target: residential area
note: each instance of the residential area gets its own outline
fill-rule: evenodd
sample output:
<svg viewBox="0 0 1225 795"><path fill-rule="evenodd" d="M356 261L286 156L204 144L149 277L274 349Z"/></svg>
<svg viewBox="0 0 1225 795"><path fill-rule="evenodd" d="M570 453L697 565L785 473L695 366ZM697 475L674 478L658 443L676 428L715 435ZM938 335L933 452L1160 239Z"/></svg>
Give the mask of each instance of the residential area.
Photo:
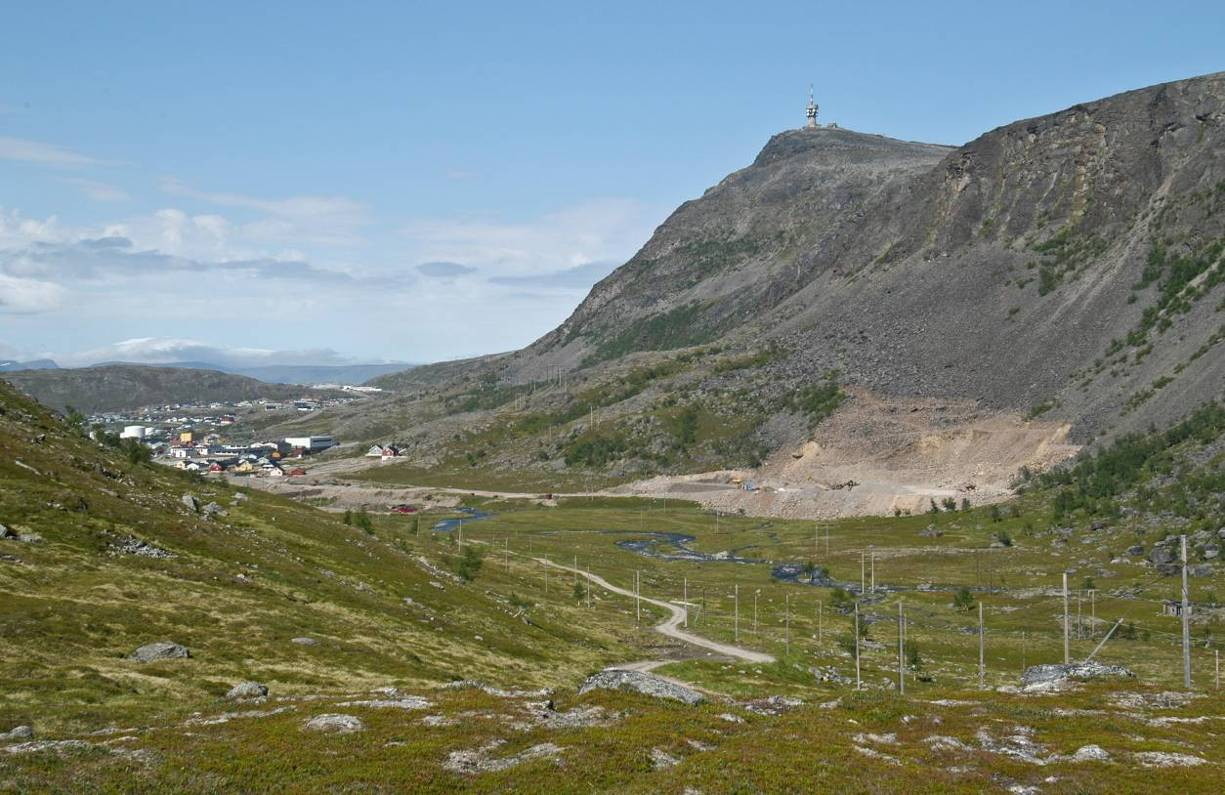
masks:
<svg viewBox="0 0 1225 795"><path fill-rule="evenodd" d="M262 437L258 429L268 424L269 414L291 415L313 412L348 401L344 399L325 400L301 399L290 401L249 401L152 407L129 413L110 412L87 417L93 438L104 433L117 435L120 440L133 440L149 448L155 462L182 470L204 474L264 477L298 477L306 474L301 464L306 458L336 446L336 442L330 435L310 435Z"/></svg>

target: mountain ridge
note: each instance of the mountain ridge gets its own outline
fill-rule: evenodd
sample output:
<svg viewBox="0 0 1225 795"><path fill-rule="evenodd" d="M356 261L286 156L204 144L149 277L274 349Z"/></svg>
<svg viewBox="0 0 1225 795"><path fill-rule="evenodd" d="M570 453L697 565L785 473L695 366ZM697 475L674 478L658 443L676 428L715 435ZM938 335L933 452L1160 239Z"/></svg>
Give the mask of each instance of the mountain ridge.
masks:
<svg viewBox="0 0 1225 795"><path fill-rule="evenodd" d="M86 368L69 368L7 372L0 377L29 394L44 405L60 411L72 407L87 413L114 411L169 404L193 404L264 399L290 399L302 396L302 387L265 383L252 378L216 371L127 364L117 364Z"/></svg>

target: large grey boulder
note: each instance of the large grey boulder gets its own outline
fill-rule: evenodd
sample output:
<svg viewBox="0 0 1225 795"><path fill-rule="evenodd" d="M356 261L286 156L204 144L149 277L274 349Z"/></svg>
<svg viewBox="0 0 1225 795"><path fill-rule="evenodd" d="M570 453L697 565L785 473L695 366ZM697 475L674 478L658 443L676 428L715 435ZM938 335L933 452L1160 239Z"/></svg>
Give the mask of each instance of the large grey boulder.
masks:
<svg viewBox="0 0 1225 795"><path fill-rule="evenodd" d="M180 502L187 508L194 513L198 513L200 509L200 502L194 495L188 494L183 494L180 499Z"/></svg>
<svg viewBox="0 0 1225 795"><path fill-rule="evenodd" d="M341 714L322 714L311 718L304 724L303 729L309 731L344 734L359 732L365 729L364 723L356 716Z"/></svg>
<svg viewBox="0 0 1225 795"><path fill-rule="evenodd" d="M227 512L217 502L210 502L201 507L201 512L207 517L223 517L227 515Z"/></svg>
<svg viewBox="0 0 1225 795"><path fill-rule="evenodd" d="M0 539L17 539L19 534L2 524L0 524Z"/></svg>
<svg viewBox="0 0 1225 795"><path fill-rule="evenodd" d="M1063 687L1071 680L1084 680L1104 678L1134 678L1135 674L1124 666L1109 665L1093 661L1067 664L1042 664L1029 667L1022 674L1022 690L1029 691L1057 690Z"/></svg>
<svg viewBox="0 0 1225 795"><path fill-rule="evenodd" d="M690 705L701 703L705 698L696 690L652 674L637 671L617 669L608 669L595 674L587 678L577 691L581 695L599 689L608 689L629 690L653 697L677 700Z"/></svg>
<svg viewBox="0 0 1225 795"><path fill-rule="evenodd" d="M26 740L33 737L33 729L28 725L19 725L7 732L0 733L0 741L17 740Z"/></svg>
<svg viewBox="0 0 1225 795"><path fill-rule="evenodd" d="M166 659L182 659L191 657L188 647L169 641L159 641L141 646L129 655L129 659L141 662L148 662Z"/></svg>
<svg viewBox="0 0 1225 795"><path fill-rule="evenodd" d="M268 688L262 684L250 681L238 683L227 692L226 699L233 700L240 700L262 698L268 696Z"/></svg>

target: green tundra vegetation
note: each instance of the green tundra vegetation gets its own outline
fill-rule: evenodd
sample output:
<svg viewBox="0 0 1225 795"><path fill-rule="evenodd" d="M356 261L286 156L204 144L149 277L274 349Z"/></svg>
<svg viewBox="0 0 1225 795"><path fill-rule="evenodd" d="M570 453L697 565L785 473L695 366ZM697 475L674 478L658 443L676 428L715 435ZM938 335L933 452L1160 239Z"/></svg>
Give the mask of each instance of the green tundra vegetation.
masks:
<svg viewBox="0 0 1225 795"><path fill-rule="evenodd" d="M1162 601L1177 594L1177 579L1138 564L1129 547L1151 548L1176 528L1135 507L1152 500L1190 521L1178 531L1199 532L1220 517L1221 409L1211 405L1169 431L1124 439L1059 474L1034 476L1008 508L964 505L923 515L813 522L715 515L688 502L627 498L467 499L476 516L449 507L401 517L372 504L366 511L325 510L136 461L0 385L0 522L16 537L0 541L0 730L30 724L37 746L0 755L0 781L13 790L413 789L425 791L778 791L782 790L970 792L1055 778L1070 791L1138 791L1154 781L1145 754L1186 754L1213 762L1161 770L1162 783L1202 792L1213 788L1225 743L1206 716L1225 709L1210 677L1219 636L1216 574L1192 579L1192 597L1205 611L1193 626L1196 699L1185 702L1156 695L1181 686L1178 618L1162 614ZM1062 573L1074 583L1071 656L1082 659L1119 623L1096 658L1132 669L1137 678L1048 696L1011 692L1026 665L1062 660ZM616 584L668 602L688 597L691 632L768 653L777 661L761 664L713 657L652 631L666 611L604 590L559 567L576 565ZM657 672L704 689L709 700L695 707L620 691L577 694L576 685L600 667L637 660L663 660ZM538 720L540 697L444 686L475 679L506 690L549 689L557 713L600 717L574 726ZM325 712L357 716L365 730L339 736L305 732L304 722ZM991 749L1019 726L1042 747L1043 766ZM164 639L189 647L191 658L140 663L127 657L136 647ZM248 706L224 700L229 687L248 679L268 686L268 698ZM904 696L896 691L899 607L905 617ZM1077 762L1069 757L1088 743L1105 748L1117 762ZM985 691L978 687L978 604L984 607ZM455 767L453 756L470 752L495 763L479 770ZM463 517L463 541L435 524ZM765 712L749 710L756 699L787 696ZM857 649L863 689L854 688ZM679 762L657 765L656 750Z"/></svg>

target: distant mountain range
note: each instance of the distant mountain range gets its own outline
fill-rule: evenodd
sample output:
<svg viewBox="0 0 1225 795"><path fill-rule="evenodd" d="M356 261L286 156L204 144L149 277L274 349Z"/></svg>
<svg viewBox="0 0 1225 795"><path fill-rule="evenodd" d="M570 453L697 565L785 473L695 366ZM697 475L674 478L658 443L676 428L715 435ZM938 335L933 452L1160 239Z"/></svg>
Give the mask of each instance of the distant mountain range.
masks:
<svg viewBox="0 0 1225 795"><path fill-rule="evenodd" d="M30 370L4 373L3 378L49 407L62 411L71 406L85 413L128 410L147 406L254 400L285 400L303 396L308 391L299 386L266 383L249 377L206 369L173 368L127 364L114 364L97 367Z"/></svg>
<svg viewBox="0 0 1225 795"><path fill-rule="evenodd" d="M26 370L67 369L88 369L122 365L146 367L205 370L209 370L243 376L272 384L291 384L308 385L319 384L360 385L378 377L411 369L416 365L405 363L364 364L340 365L284 365L280 364L236 366L207 362L188 361L163 363L138 363L119 361L100 362L85 368L62 368L49 358L29 361L0 361L0 372L14 372Z"/></svg>
<svg viewBox="0 0 1225 795"><path fill-rule="evenodd" d="M145 366L164 368L182 368L200 370L211 370L244 376L268 383L309 385L316 384L359 385L377 377L410 369L415 365L405 363L334 365L282 365L278 364L239 366L234 366L208 362L186 362L178 362L150 364ZM96 366L119 364L132 364L127 362L106 362Z"/></svg>
<svg viewBox="0 0 1225 795"><path fill-rule="evenodd" d="M0 372L10 372L24 370L33 370L58 369L58 365L54 361L47 359L34 360L22 362L14 361L0 361Z"/></svg>

